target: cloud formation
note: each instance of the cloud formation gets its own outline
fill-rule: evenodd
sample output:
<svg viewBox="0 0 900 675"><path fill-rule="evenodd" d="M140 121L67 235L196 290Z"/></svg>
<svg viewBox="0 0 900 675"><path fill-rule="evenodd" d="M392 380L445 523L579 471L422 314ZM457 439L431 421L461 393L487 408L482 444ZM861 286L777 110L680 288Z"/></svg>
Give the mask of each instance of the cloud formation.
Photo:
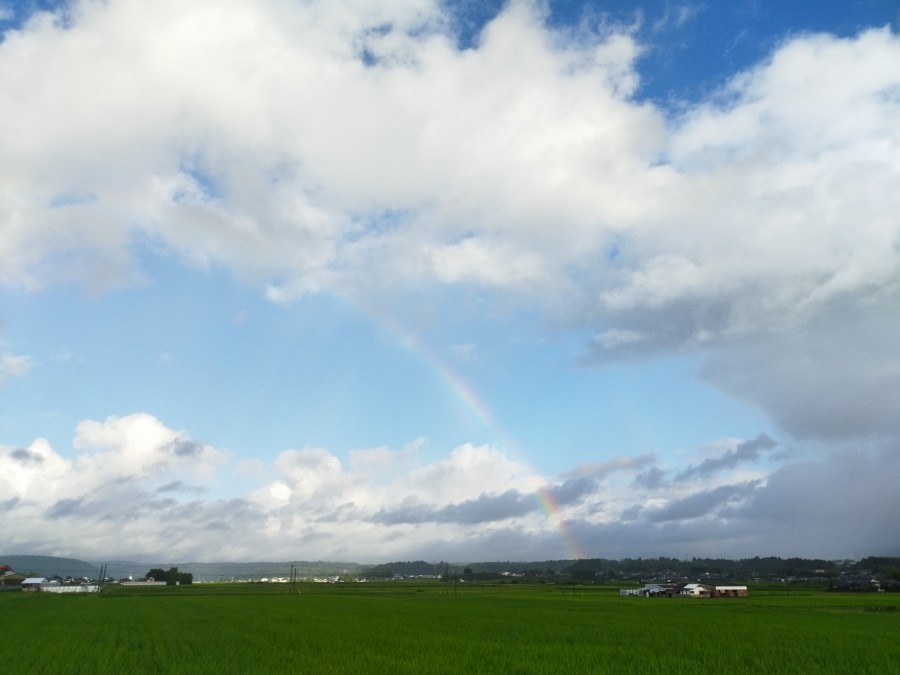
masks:
<svg viewBox="0 0 900 675"><path fill-rule="evenodd" d="M730 556L766 554L815 556L895 554L900 514L893 491L900 474L896 453L839 452L815 462L790 464L748 481L732 461L718 463L719 484L710 483L703 472L692 472L689 480L634 487L606 477L544 478L492 447L460 446L438 461L408 467L400 474L382 475L346 465L324 448L283 451L253 492L214 496L229 468L229 460L219 451L170 429L149 414L136 414L103 422L85 421L78 425L74 443L80 450L73 460L65 459L40 438L26 448L0 447L0 520L7 553L29 552L90 557L101 551L108 556L153 559L241 560L265 554L283 558L322 558L376 562L416 555L429 559L551 559L580 555L601 557L684 554ZM736 443L723 457L755 461L771 442L764 437ZM637 458L633 463L620 462L622 474L637 476L647 459Z"/></svg>
<svg viewBox="0 0 900 675"><path fill-rule="evenodd" d="M777 443L764 434L759 434L755 439L738 443L734 448L717 457L708 458L696 465L691 465L676 476L674 480L679 481L696 478L706 478L724 469L733 468L743 462L753 461L759 458L763 452L776 448Z"/></svg>
<svg viewBox="0 0 900 675"><path fill-rule="evenodd" d="M0 76L9 105L0 110L0 132L6 140L0 157L0 284L30 288L74 280L94 289L139 279L142 248L159 248L201 267L220 263L283 300L326 288L350 294L431 284L476 286L541 305L574 326L593 329L597 359L693 346L719 350L708 372L712 381L746 396L778 417L766 369L749 367L755 349L771 353L833 325L848 307L876 334L888 328L898 305L898 129L900 38L885 27L847 38L808 34L787 40L764 63L738 75L708 99L667 111L638 98L640 46L630 28L586 21L579 29L548 27L540 3L510 2L464 50L458 41L461 22L436 1L403 0L371 6L353 0L296 4L247 0L141 3L136 0L81 1L55 13L38 12L0 43ZM879 379L855 378L864 400L874 400L877 388L900 391L900 382L889 368ZM791 413L784 425L801 434L815 433L808 408ZM844 430L889 426L888 414L877 409ZM841 361L818 374L801 372L797 387L840 376ZM878 337L856 334L862 352ZM897 348L884 346L892 362Z"/></svg>
<svg viewBox="0 0 900 675"><path fill-rule="evenodd" d="M896 537L900 386L900 152L900 36L887 27L841 38L824 34L789 35L768 57L705 98L664 107L640 98L641 45L632 29L588 18L577 28L551 26L542 3L513 0L475 35L438 0L283 2L279 0L78 1L53 12L38 12L0 41L0 72L5 104L0 109L0 285L33 291L73 282L95 292L142 281L146 253L169 255L201 269L221 266L278 302L325 290L351 296L448 287L479 290L486 299L539 308L552 324L591 334L588 363L686 353L700 356L706 381L768 413L791 442L809 442L820 459L766 471L757 468L776 446L767 435L732 442L720 453L684 467L665 465L649 454L584 464L546 478L492 446L461 445L430 464L418 461L417 447L358 449L344 463L328 448L287 449L269 466L242 464L249 474L268 476L245 493L222 499L206 497L229 460L225 453L144 413L78 424L71 453L57 451L44 439L1 449L0 520L13 548L60 553L101 549L127 556L120 541L147 555L241 557L262 550L296 556L280 543L284 538L334 557L436 551L435 556L550 556L560 537L535 505L541 490L555 497L573 537L599 556L672 553L652 546L689 544L700 553L868 554ZM0 388L29 371L29 356L0 354ZM686 4L657 21L657 30L692 19ZM827 507L836 535L814 506L824 493L842 498ZM61 541L43 544L33 532L52 524ZM461 360L479 357L475 343L458 342Z"/></svg>

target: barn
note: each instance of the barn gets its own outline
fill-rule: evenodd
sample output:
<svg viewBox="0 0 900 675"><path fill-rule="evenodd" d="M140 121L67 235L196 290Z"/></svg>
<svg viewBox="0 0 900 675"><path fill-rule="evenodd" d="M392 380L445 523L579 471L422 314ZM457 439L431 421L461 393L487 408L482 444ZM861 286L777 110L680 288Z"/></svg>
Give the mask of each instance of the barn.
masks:
<svg viewBox="0 0 900 675"><path fill-rule="evenodd" d="M41 585L47 582L47 579L43 577L29 577L24 579L21 583L21 587L23 591L38 591Z"/></svg>
<svg viewBox="0 0 900 675"><path fill-rule="evenodd" d="M681 592L681 597L702 598L710 598L715 588L708 585L697 583L690 583L685 585Z"/></svg>

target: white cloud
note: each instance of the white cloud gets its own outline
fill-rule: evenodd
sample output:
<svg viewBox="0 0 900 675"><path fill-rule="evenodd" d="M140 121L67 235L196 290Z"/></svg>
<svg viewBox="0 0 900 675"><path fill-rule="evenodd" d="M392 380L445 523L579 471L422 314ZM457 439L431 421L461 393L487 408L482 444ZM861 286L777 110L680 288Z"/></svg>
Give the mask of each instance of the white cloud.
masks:
<svg viewBox="0 0 900 675"><path fill-rule="evenodd" d="M169 429L150 415L140 414L99 422L85 421L76 429L76 457L65 459L41 438L25 448L0 445L0 521L8 552L25 551L94 558L98 556L207 560L307 557L364 561L399 559L554 559L572 555L559 528L562 522L566 539L574 539L585 556L670 555L688 550L697 555L737 556L770 553L824 557L897 553L895 485L900 477L895 452L859 451L836 452L820 461L787 465L769 473L748 473L744 465L758 463L773 443L764 436L749 440L732 439L701 464L662 467L663 481L638 480L654 460L649 457L619 457L602 465L580 466L555 479L546 479L491 447L461 446L431 464L405 467L401 474L370 473L368 461L384 454L380 449L354 468L322 448L284 451L269 468L276 478L246 493L217 498L209 496L213 478L203 467L214 460L215 451ZM558 513L549 518L541 506L550 499Z"/></svg>
<svg viewBox="0 0 900 675"><path fill-rule="evenodd" d="M84 480L142 479L155 475L165 475L187 469L198 478L210 478L225 459L224 455L213 447L193 440L186 433L169 429L153 416L145 413L137 413L123 417L109 417L103 422L88 420L78 424L73 444L76 449L82 452L76 461L84 470Z"/></svg>
<svg viewBox="0 0 900 675"><path fill-rule="evenodd" d="M31 288L75 278L95 288L121 283L135 275L134 241L148 238L199 266L221 262L282 300L329 287L349 294L432 282L490 287L595 329L603 352L637 352L801 328L839 302L865 303L898 286L897 246L900 39L886 28L848 39L812 34L787 40L765 63L736 76L720 94L691 106L667 125L666 112L633 99L640 47L627 29L555 34L532 3L513 2L487 26L475 48L460 51L439 3L422 0L367 6L353 1L292 4L243 0L146 3L77 3L65 25L43 16L8 34L0 47L0 79L11 105L0 110L0 132L6 140L0 159L0 211L6 226L0 245L0 283Z"/></svg>
<svg viewBox="0 0 900 675"><path fill-rule="evenodd" d="M151 415L141 413L99 422L87 420L77 426L74 442L76 457L66 460L41 438L26 448L0 447L0 519L10 547L42 551L149 555L244 558L265 553L287 555L282 543L287 535L294 546L313 541L333 556L380 556L424 546L442 531L447 537L462 536L459 528L466 523L537 512L537 502L528 495L538 477L491 447L462 446L434 464L408 468L398 476L369 471L373 462L414 453L421 440L399 451L379 449L358 452L350 469L324 448L289 450L281 453L270 468L277 478L245 495L219 499L206 496L214 478L211 470L222 463L221 453L163 425ZM428 507L428 522L407 523L405 518L378 526L377 514L416 504ZM523 489L512 510L502 502L501 493ZM547 526L538 521L529 527L536 532ZM36 532L53 530L53 541ZM193 476L193 484L184 483L179 476ZM232 543L222 548L223 532Z"/></svg>
<svg viewBox="0 0 900 675"><path fill-rule="evenodd" d="M677 29L689 22L702 13L706 8L704 4L700 3L683 3L674 5L668 1L665 4L664 13L656 20L652 23L652 29L655 33L667 30L671 28Z"/></svg>
<svg viewBox="0 0 900 675"><path fill-rule="evenodd" d="M533 490L539 477L525 465L509 459L504 453L489 446L477 446L465 444L451 451L447 458L429 466L414 469L400 481L398 487L400 494L430 503L451 503L475 498L487 492L500 493L511 489L527 492Z"/></svg>
<svg viewBox="0 0 900 675"><path fill-rule="evenodd" d="M24 376L30 369L32 365L32 361L30 357L26 355L17 355L6 352L0 354L0 388L13 379Z"/></svg>
<svg viewBox="0 0 900 675"><path fill-rule="evenodd" d="M574 294L579 319L599 326L607 348L635 347L622 337L641 335L642 348L677 342L700 345L727 336L801 325L837 298L865 298L897 282L897 173L900 40L885 28L843 40L820 34L791 39L766 62L736 77L718 97L691 107L667 129L664 111L633 100L639 46L627 31L564 37L551 31L531 3L512 2L485 29L477 48L458 51L440 5L423 0L364 8L357 3L162 2L150 9L135 0L80 4L68 29L45 19L7 37L0 49L0 74L15 105L0 111L0 130L9 140L0 159L4 187L0 203L8 228L0 249L4 283L37 286L75 276L92 285L119 283L135 270L130 248L136 236L149 235L194 264L225 263L241 276L270 284L269 296L282 299L328 287L344 291L427 282L485 285L556 308Z"/></svg>
<svg viewBox="0 0 900 675"><path fill-rule="evenodd" d="M704 374L719 387L762 407L793 437L846 441L874 435L893 452L900 398L900 348L896 342L900 257L900 38L886 28L845 39L813 34L785 40L768 61L738 75L717 95L673 114L634 99L641 46L627 30L561 35L547 27L537 3L510 2L471 49L459 50L439 2L420 0L307 2L85 0L72 5L65 23L41 13L0 42L0 80L7 105L0 107L0 284L34 289L74 280L96 289L127 283L139 276L140 246L151 245L201 267L221 263L281 301L326 288L350 294L440 284L472 285L506 294L598 336L591 345L600 358L694 348L709 356ZM208 481L223 453L140 414L78 425L74 460L59 456L45 440L3 452L2 504L41 523L78 514L89 524L128 497L134 500L120 531L148 552L172 539L154 527L152 518L211 533L183 546L205 546L223 531L240 532L227 556L273 544L272 533L286 532L338 554L349 540L382 553L426 547L458 530L445 521L430 532L409 522L379 529L365 518L392 508L467 515L474 504L512 514L545 479L491 447L461 446L433 465L417 466L404 450L371 449L351 454L346 464L325 449L286 450L271 469L278 476L246 498L199 504L193 512L173 494L153 492L184 474ZM714 514L784 497L759 477L730 470L748 451L704 466L724 470L701 494L695 484L672 486L673 467L642 467L635 496L609 489L568 507L576 531L609 543L639 541L642 513L711 514L706 535L682 531L670 520L659 536L710 538L728 532ZM549 536L546 526L526 513L519 521L494 523L465 545ZM28 372L30 358L6 353L0 361L0 385ZM31 541L29 532L9 519L12 543ZM834 456L813 467L832 486ZM686 4L668 15L675 25L691 18ZM393 465L372 480L361 470ZM761 537L748 516L747 542ZM603 475L602 464L574 470ZM316 523L341 522L339 531Z"/></svg>
<svg viewBox="0 0 900 675"><path fill-rule="evenodd" d="M284 476L291 491L291 498L294 503L301 503L317 498L321 500L329 496L342 492L346 485L347 478L340 460L322 448L310 448L301 450L286 450L279 455L275 462L275 468Z"/></svg>
<svg viewBox="0 0 900 675"><path fill-rule="evenodd" d="M281 481L275 481L254 492L249 496L249 500L260 505L266 510L274 510L288 505L292 492L291 488L285 483Z"/></svg>
<svg viewBox="0 0 900 675"><path fill-rule="evenodd" d="M57 454L45 439L36 440L26 448L3 447L2 462L3 469L0 473L0 482L3 500L20 500L24 502L51 500L60 490L66 490L64 483L71 475L72 463Z"/></svg>
<svg viewBox="0 0 900 675"><path fill-rule="evenodd" d="M644 152L663 131L658 114L622 100L633 87L634 42L622 35L603 42L563 49L524 5L515 2L487 29L479 49L458 53L451 38L435 31L444 21L436 3L404 3L365 12L347 2L288 6L281 3L162 3L150 13L139 3L121 0L103 5L86 3L67 29L46 20L6 39L0 52L0 72L19 105L0 116L0 126L13 135L0 168L9 178L4 210L13 225L5 242L6 282L37 285L90 268L98 271L91 284L120 281L129 264L128 242L138 231L149 232L196 264L224 261L241 274L283 277L291 288L350 284L384 263L412 277L518 287L549 279L544 252L557 249L564 258L585 242L582 229L603 215L584 211L599 204L592 192L623 187L598 185L590 173L605 165L623 174L639 167L630 154ZM368 225L384 211L410 214L398 228L381 231ZM381 59L368 69L359 58L363 45ZM546 218L558 221L553 248L547 248ZM370 30L390 22L392 31ZM81 266L89 255L95 267Z"/></svg>

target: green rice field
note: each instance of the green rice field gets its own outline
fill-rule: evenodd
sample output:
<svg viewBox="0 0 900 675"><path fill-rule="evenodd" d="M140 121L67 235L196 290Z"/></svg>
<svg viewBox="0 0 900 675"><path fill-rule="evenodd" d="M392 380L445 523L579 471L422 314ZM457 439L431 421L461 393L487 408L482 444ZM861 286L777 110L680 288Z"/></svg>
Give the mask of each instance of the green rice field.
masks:
<svg viewBox="0 0 900 675"><path fill-rule="evenodd" d="M621 597L612 589L515 585L457 588L455 592L441 584L300 584L292 594L287 585L215 584L145 589L107 587L101 595L57 595L42 593L0 593L0 674L254 673L505 673L795 673L900 674L900 597L889 594L757 593L746 599L677 599Z"/></svg>

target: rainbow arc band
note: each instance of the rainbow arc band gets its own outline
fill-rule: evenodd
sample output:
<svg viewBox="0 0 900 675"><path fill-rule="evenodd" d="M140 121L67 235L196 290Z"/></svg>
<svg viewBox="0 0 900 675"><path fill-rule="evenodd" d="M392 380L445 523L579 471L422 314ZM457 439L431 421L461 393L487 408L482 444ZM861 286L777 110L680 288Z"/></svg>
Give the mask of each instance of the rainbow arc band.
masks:
<svg viewBox="0 0 900 675"><path fill-rule="evenodd" d="M374 323L384 328L395 337L399 345L424 365L468 414L472 416L489 435L499 441L502 449L521 460L524 456L510 436L500 427L490 409L471 385L442 359L425 346L413 335L406 332L388 316L380 315L344 298L348 303ZM563 511L546 484L541 484L535 491L535 496L548 521L558 533L569 559L577 560L585 557L582 553L564 517Z"/></svg>

